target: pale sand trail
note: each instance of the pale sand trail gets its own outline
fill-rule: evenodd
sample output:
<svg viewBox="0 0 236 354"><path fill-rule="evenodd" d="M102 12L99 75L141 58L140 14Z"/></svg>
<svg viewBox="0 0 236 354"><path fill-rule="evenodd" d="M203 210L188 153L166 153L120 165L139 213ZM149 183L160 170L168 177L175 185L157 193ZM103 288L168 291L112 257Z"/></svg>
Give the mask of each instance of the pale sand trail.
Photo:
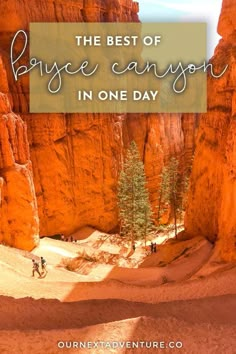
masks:
<svg viewBox="0 0 236 354"><path fill-rule="evenodd" d="M185 280L179 282L156 286L156 268L142 269L122 269L106 265L95 268L89 276L79 275L56 266L64 255L70 253L72 258L76 253L77 246L59 242L54 243L50 241L42 243L42 247L33 252L39 256L43 254L50 260L48 276L43 279L31 278L31 255L1 246L0 271L0 287L2 296L0 298L0 354L25 354L90 353L94 354L107 353L163 353L164 350L144 349L78 349L59 349L56 343L60 340L79 341L92 340L117 341L128 340L167 341L180 340L185 344L182 350L166 349L164 353L209 354L235 353L236 314L236 268L210 275L201 279ZM191 258L195 271L199 269L198 259L205 265L210 249L204 244L198 251L198 255ZM183 270L189 265L189 258L176 261L179 277L181 270L183 279L190 273ZM104 272L102 275L95 272ZM170 274L174 273L173 268Z"/></svg>

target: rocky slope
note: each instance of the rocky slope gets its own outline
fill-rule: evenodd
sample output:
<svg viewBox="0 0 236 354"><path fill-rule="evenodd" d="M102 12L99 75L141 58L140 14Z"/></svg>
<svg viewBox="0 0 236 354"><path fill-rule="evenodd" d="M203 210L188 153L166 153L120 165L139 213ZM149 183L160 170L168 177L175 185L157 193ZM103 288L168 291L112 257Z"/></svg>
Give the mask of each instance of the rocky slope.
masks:
<svg viewBox="0 0 236 354"><path fill-rule="evenodd" d="M208 78L208 113L201 115L196 151L193 168L190 194L185 222L187 234L191 236L198 235L203 235L215 243L216 240L218 255L225 260L236 260L236 182L236 44L236 1L224 0L218 27L218 31L222 38L216 49L212 62L216 70L220 72L224 68L225 64L229 64L229 68L226 73L219 79Z"/></svg>

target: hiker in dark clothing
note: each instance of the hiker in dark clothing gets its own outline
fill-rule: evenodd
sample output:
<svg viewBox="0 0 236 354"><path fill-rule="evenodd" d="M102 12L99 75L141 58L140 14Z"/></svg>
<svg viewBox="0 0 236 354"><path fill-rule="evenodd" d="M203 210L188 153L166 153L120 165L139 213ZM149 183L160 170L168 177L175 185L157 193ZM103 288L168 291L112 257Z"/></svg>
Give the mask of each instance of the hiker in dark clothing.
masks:
<svg viewBox="0 0 236 354"><path fill-rule="evenodd" d="M134 244L132 246L134 252L136 249L136 245Z"/></svg>
<svg viewBox="0 0 236 354"><path fill-rule="evenodd" d="M157 248L156 241L153 245L153 252L156 253L157 252Z"/></svg>
<svg viewBox="0 0 236 354"><path fill-rule="evenodd" d="M41 259L41 265L42 273L46 273L47 272L46 265L47 265L46 261L42 256Z"/></svg>
<svg viewBox="0 0 236 354"><path fill-rule="evenodd" d="M32 261L33 263L32 277L34 277L34 273L36 272L40 275L38 276L41 277L41 274L39 270L39 263L37 262L33 259Z"/></svg>
<svg viewBox="0 0 236 354"><path fill-rule="evenodd" d="M152 242L151 241L150 248L151 253L153 253L153 246L154 246Z"/></svg>

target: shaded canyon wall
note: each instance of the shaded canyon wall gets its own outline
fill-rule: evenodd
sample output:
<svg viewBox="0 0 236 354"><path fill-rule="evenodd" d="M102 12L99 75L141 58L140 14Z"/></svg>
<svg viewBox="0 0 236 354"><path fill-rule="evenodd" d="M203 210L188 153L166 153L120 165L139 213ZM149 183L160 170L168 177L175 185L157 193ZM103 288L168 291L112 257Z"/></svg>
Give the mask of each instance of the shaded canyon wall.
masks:
<svg viewBox="0 0 236 354"><path fill-rule="evenodd" d="M196 150L191 181L191 186L185 222L186 231L189 236L203 235L215 243L218 255L225 260L236 260L236 141L236 1L224 0L218 27L218 31L222 38L219 43L211 60L217 72L221 72L225 65L229 63L229 68L226 73L219 79L208 78L208 113L200 116L200 125L198 134Z"/></svg>

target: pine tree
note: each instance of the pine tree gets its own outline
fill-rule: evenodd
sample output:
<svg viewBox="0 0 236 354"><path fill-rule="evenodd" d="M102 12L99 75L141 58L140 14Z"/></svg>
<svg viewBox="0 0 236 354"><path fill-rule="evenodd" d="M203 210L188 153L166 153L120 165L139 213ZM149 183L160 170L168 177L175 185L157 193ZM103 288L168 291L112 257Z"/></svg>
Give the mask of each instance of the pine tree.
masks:
<svg viewBox="0 0 236 354"><path fill-rule="evenodd" d="M168 211L170 202L170 179L168 166L164 166L160 175L160 180L161 180L160 184L158 200L157 213L157 218L158 224L160 227L162 219L162 218L164 214Z"/></svg>
<svg viewBox="0 0 236 354"><path fill-rule="evenodd" d="M181 176L179 174L179 165L178 160L174 157L172 157L170 161L168 166L169 170L170 193L170 204L171 206L174 219L175 235L176 238L177 236L177 222L178 216L182 203L180 189L180 184L179 186Z"/></svg>
<svg viewBox="0 0 236 354"><path fill-rule="evenodd" d="M151 206L150 205L148 192L146 186L146 178L144 170L144 166L140 158L137 147L134 141L133 141L128 149L126 159L124 163L123 169L121 172L118 184L118 198L119 214L121 225L121 234L126 237L129 237L132 247L135 240L141 238L145 240L145 245L147 235L151 230L153 226Z"/></svg>
<svg viewBox="0 0 236 354"><path fill-rule="evenodd" d="M185 204L185 199L189 183L189 173L180 170L179 161L176 157L172 157L167 165L163 169L161 175L161 183L160 185L157 216L158 222L160 224L163 214L170 208L174 221L175 233L176 238L177 236L177 224L178 220L181 220L184 212Z"/></svg>

